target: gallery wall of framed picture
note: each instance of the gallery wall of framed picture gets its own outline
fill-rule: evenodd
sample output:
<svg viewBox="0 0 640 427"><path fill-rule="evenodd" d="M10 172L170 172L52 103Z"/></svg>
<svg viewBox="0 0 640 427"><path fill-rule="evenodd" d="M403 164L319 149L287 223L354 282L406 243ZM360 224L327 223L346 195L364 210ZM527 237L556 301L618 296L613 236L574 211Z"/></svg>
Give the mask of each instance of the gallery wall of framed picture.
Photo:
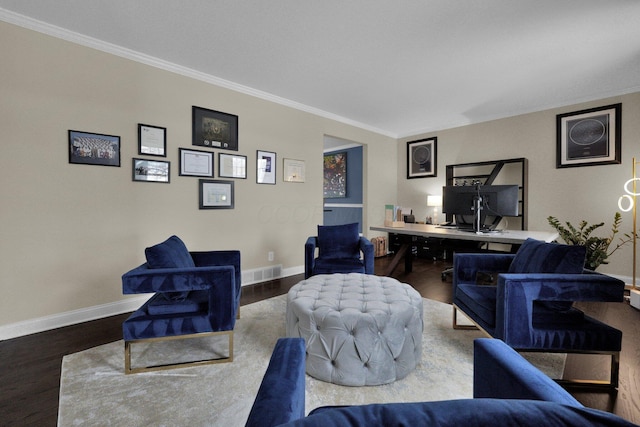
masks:
<svg viewBox="0 0 640 427"><path fill-rule="evenodd" d="M192 105L192 128L191 147L178 146L178 176L187 179L191 177L197 178L198 204L199 209L233 209L235 205L235 189L234 180L246 180L248 176L248 156L234 151L239 151L238 132L238 115ZM131 158L131 176L133 182L171 184L171 162L167 160L169 148L167 127L156 124L137 123L137 157ZM68 148L69 163L79 164L120 167L121 163L122 141L120 136L86 131L68 130ZM276 152L264 150L256 150L255 169L257 184L276 185L278 169ZM306 183L306 167L304 159L282 158L282 183Z"/></svg>

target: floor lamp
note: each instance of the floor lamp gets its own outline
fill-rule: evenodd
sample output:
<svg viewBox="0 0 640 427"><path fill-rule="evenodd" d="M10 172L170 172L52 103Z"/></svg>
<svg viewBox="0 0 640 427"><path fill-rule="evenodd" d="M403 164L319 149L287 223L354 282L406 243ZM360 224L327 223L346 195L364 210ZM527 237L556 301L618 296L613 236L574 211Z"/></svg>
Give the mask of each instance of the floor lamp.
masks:
<svg viewBox="0 0 640 427"><path fill-rule="evenodd" d="M625 212L632 211L633 231L633 264L632 268L633 272L633 278L632 287L630 291L630 303L635 309L640 309L640 290L637 284L637 241L638 237L637 232L637 212L638 180L640 180L637 176L636 171L636 167L640 162L636 161L635 156L632 163L632 178L625 182L624 186L625 194L621 196L618 203L620 210Z"/></svg>

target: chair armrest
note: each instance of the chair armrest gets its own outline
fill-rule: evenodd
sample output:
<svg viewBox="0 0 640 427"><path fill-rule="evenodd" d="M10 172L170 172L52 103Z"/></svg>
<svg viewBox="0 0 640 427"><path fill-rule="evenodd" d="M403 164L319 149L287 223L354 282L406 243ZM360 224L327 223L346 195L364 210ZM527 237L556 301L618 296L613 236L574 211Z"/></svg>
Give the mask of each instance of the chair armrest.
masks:
<svg viewBox="0 0 640 427"><path fill-rule="evenodd" d="M545 374L536 368L501 340L488 338L482 338L474 340L473 398L523 399L548 401L578 407L584 407L559 385Z"/></svg>
<svg viewBox="0 0 640 427"><path fill-rule="evenodd" d="M270 361L255 399L245 427L269 427L276 426L303 418L305 414L305 364L306 360L304 338L279 338L275 346Z"/></svg>
<svg viewBox="0 0 640 427"><path fill-rule="evenodd" d="M315 253L317 245L317 236L313 236L308 238L305 244L305 279L309 278L312 274L313 269L315 264Z"/></svg>
<svg viewBox="0 0 640 427"><path fill-rule="evenodd" d="M372 243L365 237L361 236L359 239L359 249L363 254L363 258L365 266L365 274L374 274L374 247Z"/></svg>
<svg viewBox="0 0 640 427"><path fill-rule="evenodd" d="M216 266L226 266L230 265L234 267L235 271L235 282L238 289L241 287L241 255L239 250L220 250L216 251L190 252L191 255L194 262L197 267Z"/></svg>
<svg viewBox="0 0 640 427"><path fill-rule="evenodd" d="M230 283L233 288L235 294L235 268L232 266L222 266L179 268L169 268L153 269L149 268L147 264L144 264L124 274L122 278L123 294L129 294L167 292L176 292L198 290L205 290L217 285L222 284Z"/></svg>
<svg viewBox="0 0 640 427"><path fill-rule="evenodd" d="M459 283L470 283L475 284L476 280L476 276L478 272L498 273L508 271L510 265L516 254L459 253L455 253L453 259L453 281L452 285L454 298L456 294L456 289Z"/></svg>
<svg viewBox="0 0 640 427"><path fill-rule="evenodd" d="M503 339L512 346L527 344L521 343L515 338L520 331L530 330L530 324L533 314L533 301L587 301L610 302L623 302L625 283L618 279L598 273L590 274L502 274L498 276L496 300L496 330L495 337Z"/></svg>

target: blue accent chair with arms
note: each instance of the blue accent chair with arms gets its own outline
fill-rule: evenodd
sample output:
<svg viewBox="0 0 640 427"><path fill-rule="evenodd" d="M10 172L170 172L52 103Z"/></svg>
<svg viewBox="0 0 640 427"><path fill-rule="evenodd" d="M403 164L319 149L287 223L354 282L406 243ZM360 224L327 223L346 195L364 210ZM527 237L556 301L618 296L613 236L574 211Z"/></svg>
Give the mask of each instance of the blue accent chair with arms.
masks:
<svg viewBox="0 0 640 427"><path fill-rule="evenodd" d="M239 312L241 285L240 252L235 250L200 252L189 252L183 242L175 235L165 241L145 250L147 262L124 274L122 280L123 294L154 293L152 297L123 323L123 335L125 343L125 373L132 373L221 362L231 362L233 358L233 331ZM228 335L228 356L188 362L173 363L133 368L131 360L131 346L136 343L195 338L212 335Z"/></svg>
<svg viewBox="0 0 640 427"><path fill-rule="evenodd" d="M479 427L510 426L527 427L537 427L541 425L555 425L569 427L629 427L633 424L615 415L603 411L586 408L561 387L500 340L486 338L474 340L473 399L462 399L426 402L388 403L346 406L330 406L315 408L305 418L305 346L302 338L281 338L277 342L246 423L245 427L306 426L326 427L331 426L349 427L396 426L428 426L453 427L468 425Z"/></svg>
<svg viewBox="0 0 640 427"><path fill-rule="evenodd" d="M374 274L374 246L367 238L359 235L357 223L343 225L327 226L318 226L318 235L309 237L305 244L305 279L317 274L352 273ZM316 258L316 249L318 249L318 255Z"/></svg>
<svg viewBox="0 0 640 427"><path fill-rule="evenodd" d="M615 278L584 269L585 250L583 246L554 244L528 239L515 254L454 254L453 295L453 322L456 329L468 328L457 323L457 311L461 311L479 328L492 337L500 339L517 351L599 354L611 355L610 381L563 380L559 382L569 385L614 388L618 387L618 371L622 332L593 318L572 306L575 301L623 302L624 282ZM490 273L497 277L497 285L481 285L476 283L477 274Z"/></svg>

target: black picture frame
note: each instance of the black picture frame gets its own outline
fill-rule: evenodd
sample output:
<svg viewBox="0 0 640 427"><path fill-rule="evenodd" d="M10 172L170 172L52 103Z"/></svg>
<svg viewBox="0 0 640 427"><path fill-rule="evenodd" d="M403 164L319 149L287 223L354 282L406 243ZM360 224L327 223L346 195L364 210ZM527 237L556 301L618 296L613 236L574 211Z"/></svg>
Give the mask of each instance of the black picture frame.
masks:
<svg viewBox="0 0 640 427"><path fill-rule="evenodd" d="M323 198L347 198L347 176L348 154L345 150L344 152L339 152L324 154L323 159Z"/></svg>
<svg viewBox="0 0 640 427"><path fill-rule="evenodd" d="M557 131L556 168L562 168L599 165L616 164L621 164L621 103L567 113L557 115L556 122Z"/></svg>
<svg viewBox="0 0 640 427"><path fill-rule="evenodd" d="M226 180L213 180L199 179L199 209L234 209L234 182Z"/></svg>
<svg viewBox="0 0 640 427"><path fill-rule="evenodd" d="M192 106L192 145L229 150L238 151L238 116L231 114L195 106Z"/></svg>
<svg viewBox="0 0 640 427"><path fill-rule="evenodd" d="M214 177L214 163L213 161L214 153L200 150L187 149L183 148L179 148L179 153L180 165L179 176L210 177Z"/></svg>
<svg viewBox="0 0 640 427"><path fill-rule="evenodd" d="M138 126L138 154L151 156L166 157L167 153L166 142L166 128L157 126L143 124L139 123Z"/></svg>
<svg viewBox="0 0 640 427"><path fill-rule="evenodd" d="M433 177L437 177L437 137L433 137L407 142L407 179Z"/></svg>
<svg viewBox="0 0 640 427"><path fill-rule="evenodd" d="M102 134L73 130L68 130L68 141L69 163L76 164L81 164L120 167L121 146L120 137L113 135Z"/></svg>
<svg viewBox="0 0 640 427"><path fill-rule="evenodd" d="M170 162L167 161L132 158L132 180L139 182L170 183Z"/></svg>
<svg viewBox="0 0 640 427"><path fill-rule="evenodd" d="M218 153L218 176L226 178L243 179L247 179L247 156L224 153Z"/></svg>
<svg viewBox="0 0 640 427"><path fill-rule="evenodd" d="M264 151L262 150L257 150L256 159L256 182L259 184L267 184L276 185L277 154L274 152Z"/></svg>

